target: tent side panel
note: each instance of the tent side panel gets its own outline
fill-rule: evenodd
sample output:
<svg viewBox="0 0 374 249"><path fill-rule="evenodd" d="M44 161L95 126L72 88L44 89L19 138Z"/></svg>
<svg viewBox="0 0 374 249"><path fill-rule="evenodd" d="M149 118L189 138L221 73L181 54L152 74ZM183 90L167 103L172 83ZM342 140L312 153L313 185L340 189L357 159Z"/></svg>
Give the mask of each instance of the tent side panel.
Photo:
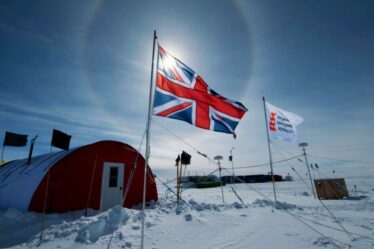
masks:
<svg viewBox="0 0 374 249"><path fill-rule="evenodd" d="M78 149L64 158L54 165L50 172L49 184L47 198L47 212L62 212L86 209L88 201L88 209L100 210L101 198L101 186L104 162L123 163L125 166L124 174L123 191L125 190L138 152L128 145L119 142L109 141L102 141L97 143L85 146ZM124 206L130 208L142 202L142 195L144 158L139 154L138 162ZM45 196L47 177L46 175L35 192L29 206L30 211L42 212ZM147 192L146 201L158 200L156 185L150 168L148 168L147 187ZM89 192L94 169L95 169L90 199L88 200Z"/></svg>
<svg viewBox="0 0 374 249"><path fill-rule="evenodd" d="M129 183L127 177L126 179L127 184L131 184L130 185L128 195L124 203L124 207L130 208L134 206L142 203L143 185L144 171L144 167L145 161L143 157L139 156L137 165L132 181ZM154 177L150 167L148 167L147 172L147 184L146 182L147 187L146 200L148 202L152 201L157 201L158 199L157 189ZM127 176L131 173L131 169L129 169Z"/></svg>
<svg viewBox="0 0 374 249"><path fill-rule="evenodd" d="M54 165L52 169L49 172L48 192L47 195L46 208L47 212L62 212L85 209L87 205L88 195L90 185L96 157L92 146L86 146L67 156ZM34 194L29 207L29 211L42 212L44 208L45 193L48 175L46 175ZM101 185L101 178L99 182L96 176L94 180L89 208L95 209L99 209L100 203L100 196L98 196L97 191ZM95 175L102 175L102 169L97 165L95 172Z"/></svg>

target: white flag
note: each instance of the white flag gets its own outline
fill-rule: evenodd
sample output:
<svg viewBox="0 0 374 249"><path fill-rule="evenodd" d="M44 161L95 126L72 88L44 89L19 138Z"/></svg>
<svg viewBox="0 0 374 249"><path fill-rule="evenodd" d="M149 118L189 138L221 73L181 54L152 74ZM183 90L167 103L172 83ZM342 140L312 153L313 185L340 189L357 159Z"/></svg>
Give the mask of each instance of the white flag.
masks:
<svg viewBox="0 0 374 249"><path fill-rule="evenodd" d="M296 127L303 122L303 118L293 113L285 111L270 104L266 102L268 128L269 130L269 137L273 139L277 138L278 139L290 142L296 144L298 143L298 139Z"/></svg>

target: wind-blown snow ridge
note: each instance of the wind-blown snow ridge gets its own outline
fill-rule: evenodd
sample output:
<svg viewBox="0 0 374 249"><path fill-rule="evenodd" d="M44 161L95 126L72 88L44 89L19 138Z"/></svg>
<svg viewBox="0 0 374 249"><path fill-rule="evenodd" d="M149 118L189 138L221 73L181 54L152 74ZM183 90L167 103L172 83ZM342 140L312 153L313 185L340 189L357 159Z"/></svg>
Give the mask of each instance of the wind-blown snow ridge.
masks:
<svg viewBox="0 0 374 249"><path fill-rule="evenodd" d="M126 224L130 217L128 213L121 206L117 206L98 216L96 220L91 220L88 224L78 230L78 233L75 241L85 243L93 243L97 241L101 237L111 233L118 229L121 226L126 225Z"/></svg>
<svg viewBox="0 0 374 249"><path fill-rule="evenodd" d="M207 203L203 202L199 203L193 199L190 199L188 202L194 210L199 211L210 211L208 210L221 211L225 209L232 208L240 209L245 207L241 204L237 202L234 202L230 204L221 204Z"/></svg>
<svg viewBox="0 0 374 249"><path fill-rule="evenodd" d="M282 210L292 210L294 209L303 210L303 208L293 204L290 204L286 202L281 202L277 201L274 206L274 201L272 201L264 199L256 199L252 204L252 206L257 207L264 207L271 206L277 209Z"/></svg>

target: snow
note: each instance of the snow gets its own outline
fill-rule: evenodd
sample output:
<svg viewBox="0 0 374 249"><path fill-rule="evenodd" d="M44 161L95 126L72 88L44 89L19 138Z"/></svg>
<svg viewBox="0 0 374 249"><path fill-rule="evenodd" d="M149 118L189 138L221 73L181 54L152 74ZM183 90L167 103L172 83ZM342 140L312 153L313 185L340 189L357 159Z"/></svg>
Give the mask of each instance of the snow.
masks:
<svg viewBox="0 0 374 249"><path fill-rule="evenodd" d="M163 249L180 248L218 249L251 248L261 249L276 248L298 249L325 248L354 248L361 249L374 248L374 187L370 177L347 178L347 185L351 196L343 200L327 200L323 202L341 223L343 228L337 222L312 194L302 181L281 182L276 184L278 203L273 203L272 183L225 185L224 190L225 203L222 202L220 188L202 189L185 189L182 195L187 204L176 205L175 200L162 185L158 185L160 198L158 203L152 208L146 210L145 229L145 248ZM46 227L43 241L39 243L41 214L27 213L12 209L0 209L0 248L78 248L87 249L106 248L111 240L111 248L140 248L141 211L126 209L117 206L97 215L92 210L86 218L81 211L59 214L47 214L46 219ZM238 200L231 187L233 187L244 202ZM354 191L353 185L357 185L357 192Z"/></svg>

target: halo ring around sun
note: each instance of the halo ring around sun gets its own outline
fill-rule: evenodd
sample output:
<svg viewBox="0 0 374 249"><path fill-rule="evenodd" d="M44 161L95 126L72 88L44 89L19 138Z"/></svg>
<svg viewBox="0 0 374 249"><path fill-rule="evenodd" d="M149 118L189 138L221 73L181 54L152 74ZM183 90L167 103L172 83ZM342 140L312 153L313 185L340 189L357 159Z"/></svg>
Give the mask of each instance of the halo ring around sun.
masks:
<svg viewBox="0 0 374 249"><path fill-rule="evenodd" d="M98 0L93 3L90 13L87 18L86 24L85 37L83 41L82 52L81 56L83 65L84 83L86 91L90 94L97 108L111 119L109 120L114 126L120 127L124 122L122 117L115 114L108 108L105 99L95 85L96 80L89 65L90 59L90 53L89 46L91 42L89 38L95 24L98 20L98 16L102 16L102 11L106 11L106 7L107 1L105 0ZM251 73L253 62L254 64L255 53L251 38L251 29L248 14L243 12L243 9L240 5L239 1L232 1L232 9L238 17L240 17L246 33L244 36L248 41L246 51L249 51L247 64L241 65L246 68L246 79L239 87L239 96L229 96L232 98L245 102L244 98L251 84ZM143 98L148 99L147 94ZM149 64L148 60L145 65Z"/></svg>

